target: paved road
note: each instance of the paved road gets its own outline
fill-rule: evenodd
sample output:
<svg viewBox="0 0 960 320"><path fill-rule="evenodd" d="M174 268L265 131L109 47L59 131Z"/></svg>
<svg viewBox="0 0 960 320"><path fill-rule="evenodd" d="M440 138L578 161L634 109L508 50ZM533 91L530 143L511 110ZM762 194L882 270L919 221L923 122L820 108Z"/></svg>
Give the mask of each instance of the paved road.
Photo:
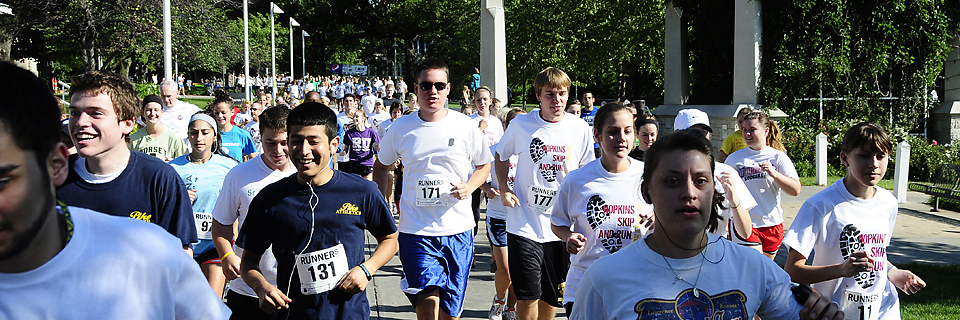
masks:
<svg viewBox="0 0 960 320"><path fill-rule="evenodd" d="M894 264L901 264L912 261L935 264L960 264L960 214L946 210L936 213L930 212L931 206L924 203L929 198L921 193L909 192L907 202L900 205L900 211L888 255L888 259ZM400 262L395 256L375 277L372 284L366 289L371 306L371 319L416 319L415 310L399 288ZM476 264L471 273L463 319L485 319L490 306L494 290L493 274L488 271L491 259L483 225L480 226L481 233L477 236L476 253ZM825 187L804 186L798 197L784 196L782 203L785 211L785 225L789 226L803 202ZM782 247L776 259L781 266L786 258L786 252ZM565 319L562 309L556 319ZM368 243L375 243L374 239L368 236Z"/></svg>

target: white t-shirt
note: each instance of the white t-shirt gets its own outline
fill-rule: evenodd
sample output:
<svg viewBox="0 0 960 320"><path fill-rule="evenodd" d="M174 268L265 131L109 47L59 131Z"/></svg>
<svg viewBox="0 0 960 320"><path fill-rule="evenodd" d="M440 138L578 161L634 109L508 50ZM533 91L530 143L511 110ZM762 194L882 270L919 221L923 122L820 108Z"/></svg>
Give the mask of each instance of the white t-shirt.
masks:
<svg viewBox="0 0 960 320"><path fill-rule="evenodd" d="M392 125L393 121L392 119L388 119L384 121L383 121L377 129L378 136L382 139L385 135L387 131L390 127Z"/></svg>
<svg viewBox="0 0 960 320"><path fill-rule="evenodd" d="M830 295L831 300L838 302L847 315L855 311L859 316L861 304L864 311L864 320L891 319L890 315L879 313L882 297L887 285L887 258L886 251L891 239L898 210L897 200L890 192L880 187L875 187L876 193L871 199L860 199L851 194L840 179L827 188L811 197L803 204L789 229L785 234L783 244L809 258L813 250L812 262L814 266L825 266L843 263L852 252L865 251L874 262L874 271L860 273L852 278L839 278L812 284L819 292ZM847 300L851 296L867 302L865 303Z"/></svg>
<svg viewBox="0 0 960 320"><path fill-rule="evenodd" d="M502 203L501 197L498 195L487 202L486 212L487 216L502 220L506 220L509 213L514 212L515 209L506 207ZM508 161L509 165L507 182L510 188L513 189L515 179L518 156L514 155L509 157ZM499 185L496 174L495 163L491 163L490 179L490 183L493 188L502 191ZM497 145L490 146L491 153L495 153Z"/></svg>
<svg viewBox="0 0 960 320"><path fill-rule="evenodd" d="M368 115L373 113L375 105L377 98L375 95L364 95L360 100L360 102L363 112Z"/></svg>
<svg viewBox="0 0 960 320"><path fill-rule="evenodd" d="M256 154L262 154L263 152L261 140L261 136L259 124L259 121L252 121L252 120L242 127L249 133L250 133L253 143L256 148Z"/></svg>
<svg viewBox="0 0 960 320"><path fill-rule="evenodd" d="M453 185L468 181L476 166L487 164L494 160L489 149L483 145L483 134L476 126L474 121L461 114L447 111L447 115L442 120L431 122L422 121L418 112L397 119L381 139L379 161L385 165L390 165L402 157L404 161L403 188L400 205L402 213L398 228L399 232L424 236L444 236L457 234L474 228L475 224L469 199L461 201L451 196L449 192Z"/></svg>
<svg viewBox="0 0 960 320"><path fill-rule="evenodd" d="M191 116L202 110L198 107L190 103L178 100L174 107L165 106L163 114L161 115L160 122L169 128L173 129L180 137L187 137L187 129Z"/></svg>
<svg viewBox="0 0 960 320"><path fill-rule="evenodd" d="M227 319L231 312L210 287L194 260L183 252L180 240L156 225L122 217L117 217L78 207L67 207L74 227L72 238L60 252L38 268L20 273L0 273L0 318L7 319Z"/></svg>
<svg viewBox="0 0 960 320"><path fill-rule="evenodd" d="M234 117L234 125L241 126L242 126L247 122L252 120L252 114L251 116L250 111L249 109L246 113L242 112L236 113Z"/></svg>
<svg viewBox="0 0 960 320"><path fill-rule="evenodd" d="M519 201L516 212L507 217L507 232L541 243L561 240L554 235L550 226L550 214L560 183L568 173L594 160L592 130L582 119L571 116L564 116L560 121L553 123L543 120L538 113L532 113L514 118L504 134L497 149L497 153L503 158L518 154L516 184L517 188L513 190Z"/></svg>
<svg viewBox="0 0 960 320"><path fill-rule="evenodd" d="M715 162L715 190L721 194L725 194L725 190L720 181L721 174L724 172L729 172L734 185L735 190L739 199L739 205L748 211L757 206L756 201L743 181L739 176L736 170L730 166L719 162ZM733 217L736 212L732 207L735 203L725 197L723 204L724 209L719 212L722 219L718 225L716 231L712 233L740 244L745 242L739 238L747 239L751 234L733 236L728 230L735 230L733 223Z"/></svg>
<svg viewBox="0 0 960 320"><path fill-rule="evenodd" d="M783 211L781 205L781 197L780 188L772 177L763 171L761 166L762 162L768 162L780 173L792 179L799 179L794 164L786 154L772 147L766 147L759 151L751 148L745 148L735 152L726 159L725 164L729 165L734 168L747 186L758 205L750 211L753 227L768 227L783 224Z"/></svg>
<svg viewBox="0 0 960 320"><path fill-rule="evenodd" d="M295 169L284 171L276 171L269 168L263 160L262 155L252 160L241 163L237 165L227 173L224 182L213 211L213 218L222 225L232 225L235 221L239 221L238 229L243 225L250 203L260 190L270 184L295 173ZM271 250L266 250L261 258L259 266L264 276L269 283L276 285L277 269L277 262ZM239 278L230 282L230 290L251 297L257 297L256 293L241 279ZM234 244L233 249L236 255L242 257L244 250Z"/></svg>
<svg viewBox="0 0 960 320"><path fill-rule="evenodd" d="M343 125L345 127L352 124L354 122L351 116L347 115L346 112L342 112L337 115L338 120L342 126Z"/></svg>
<svg viewBox="0 0 960 320"><path fill-rule="evenodd" d="M468 116L479 124L481 120L486 120L487 127L482 130L486 138L485 142L487 146L491 146L499 142L504 132L502 122L494 115L488 115L485 119L478 114L473 114Z"/></svg>
<svg viewBox="0 0 960 320"><path fill-rule="evenodd" d="M586 238L584 246L578 254L570 256L571 265L567 273L563 299L564 303L573 302L577 285L588 267L601 257L615 253L625 246L633 242L635 227L645 236L648 231L645 227L639 226L640 215L651 215L652 205L646 203L642 198L640 190L644 163L629 158L630 165L626 171L619 173L611 173L602 166L600 159L596 159L583 167L573 171L561 182L557 200L552 212L551 223L558 226L572 227L573 232L582 233Z"/></svg>
<svg viewBox="0 0 960 320"><path fill-rule="evenodd" d="M372 115L367 118L368 127L374 128L377 133L378 131L378 136L382 138L382 134L380 134L380 128L382 124L386 121L390 120L391 117L389 113L385 112L381 113Z"/></svg>
<svg viewBox="0 0 960 320"><path fill-rule="evenodd" d="M638 241L621 249L618 253L597 260L586 272L578 287L571 320L626 319L753 319L755 314L764 320L797 319L802 306L794 298L789 275L774 262L756 250L739 245L709 234L710 243L701 255L685 259L666 258L651 250L645 241ZM686 282L677 280L677 274L691 283L695 283L698 294L694 295L692 286Z"/></svg>

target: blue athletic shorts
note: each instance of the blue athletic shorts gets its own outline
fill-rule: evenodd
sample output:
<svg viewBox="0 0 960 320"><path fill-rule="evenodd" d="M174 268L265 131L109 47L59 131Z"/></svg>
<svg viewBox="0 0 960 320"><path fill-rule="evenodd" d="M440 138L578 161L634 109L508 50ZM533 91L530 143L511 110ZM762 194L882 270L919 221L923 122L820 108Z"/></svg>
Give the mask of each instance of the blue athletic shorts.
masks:
<svg viewBox="0 0 960 320"><path fill-rule="evenodd" d="M495 247L507 247L507 233L505 220L493 218L488 215L486 219L487 235L491 245Z"/></svg>
<svg viewBox="0 0 960 320"><path fill-rule="evenodd" d="M458 234L447 236L424 236L402 233L398 234L399 250L399 256L402 266L404 275L401 281L401 289L412 303L416 304L416 295L420 293L428 293L438 289L440 301L440 309L454 317L460 317L463 307L469 271L473 261L474 251L474 244L473 229Z"/></svg>

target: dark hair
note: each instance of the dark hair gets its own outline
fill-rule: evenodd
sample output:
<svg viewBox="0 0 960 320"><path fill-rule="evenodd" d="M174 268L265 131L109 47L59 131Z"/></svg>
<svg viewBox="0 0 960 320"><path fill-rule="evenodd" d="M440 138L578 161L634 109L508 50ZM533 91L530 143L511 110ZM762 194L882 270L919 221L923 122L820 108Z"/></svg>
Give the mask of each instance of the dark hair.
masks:
<svg viewBox="0 0 960 320"><path fill-rule="evenodd" d="M296 108L290 111L287 120L287 131L290 133L293 126L324 126L324 130L329 142L333 137L337 137L338 128L336 115L329 107L317 102L307 102L300 105Z"/></svg>
<svg viewBox="0 0 960 320"><path fill-rule="evenodd" d="M621 111L625 111L629 113L629 108L618 102L611 102L603 105L596 113L594 119L594 126L595 130L601 130L608 121L614 116Z"/></svg>
<svg viewBox="0 0 960 320"><path fill-rule="evenodd" d="M85 94L90 93L104 93L109 96L119 120L131 120L140 115L140 102L133 84L123 77L118 74L107 71L89 71L82 74L71 77L71 87L68 95L72 98L74 94L79 93Z"/></svg>
<svg viewBox="0 0 960 320"><path fill-rule="evenodd" d="M234 105L233 99L222 89L215 90L215 98L207 107L208 110L214 107L219 104L227 104L228 109L232 109Z"/></svg>
<svg viewBox="0 0 960 320"><path fill-rule="evenodd" d="M874 123L866 122L862 122L853 126L846 131L841 146L841 151L848 154L855 148L859 147L866 150L879 151L889 155L892 150L892 142L882 128Z"/></svg>
<svg viewBox="0 0 960 320"><path fill-rule="evenodd" d="M45 179L50 178L46 171L46 161L50 153L60 140L60 134L62 125L60 120L61 110L57 101L47 84L31 72L9 62L0 61L0 93L5 98L4 103L0 104L0 130L11 135L11 139L23 150L33 152L43 172Z"/></svg>
<svg viewBox="0 0 960 320"><path fill-rule="evenodd" d="M259 125L261 132L268 128L280 132L287 132L287 119L291 110L285 108L277 107L273 107L267 109L261 113Z"/></svg>
<svg viewBox="0 0 960 320"><path fill-rule="evenodd" d="M343 99L344 100L348 99L346 98L351 98L355 100L356 102L356 96L354 94L350 93L345 93Z"/></svg>
<svg viewBox="0 0 960 320"><path fill-rule="evenodd" d="M643 118L644 117L639 117L635 120L634 124L636 129L639 130L640 127L650 124L654 125L657 129L658 133L659 131L659 125L657 121L653 119Z"/></svg>
<svg viewBox="0 0 960 320"><path fill-rule="evenodd" d="M510 122L518 116L522 114L526 114L527 112L523 108L515 107L514 107L507 112L505 116L504 127L505 130L507 126L509 126Z"/></svg>
<svg viewBox="0 0 960 320"><path fill-rule="evenodd" d="M661 160L673 161L676 159L664 159L664 155L674 150L687 151L694 150L702 153L709 157L710 173L711 179L714 179L715 166L712 146L701 130L678 130L670 133L657 140L645 153L644 158L644 163L643 184L646 184L653 179L652 175L657 170ZM709 220L707 224L707 229L711 231L715 231L721 219L719 212L723 199L722 195L711 188L713 195Z"/></svg>
<svg viewBox="0 0 960 320"><path fill-rule="evenodd" d="M415 78L415 82L419 82L422 72L429 70L440 70L444 72L447 77L449 83L449 69L447 65L442 61L438 59L434 58L426 58L416 65L413 71Z"/></svg>
<svg viewBox="0 0 960 320"><path fill-rule="evenodd" d="M398 101L393 101L395 102L391 103L390 110L391 113L394 109L400 109L402 112L403 105Z"/></svg>
<svg viewBox="0 0 960 320"><path fill-rule="evenodd" d="M474 91L474 97L476 97L479 93L481 91L486 91L491 98L493 98L493 94L491 89L487 86L481 86Z"/></svg>

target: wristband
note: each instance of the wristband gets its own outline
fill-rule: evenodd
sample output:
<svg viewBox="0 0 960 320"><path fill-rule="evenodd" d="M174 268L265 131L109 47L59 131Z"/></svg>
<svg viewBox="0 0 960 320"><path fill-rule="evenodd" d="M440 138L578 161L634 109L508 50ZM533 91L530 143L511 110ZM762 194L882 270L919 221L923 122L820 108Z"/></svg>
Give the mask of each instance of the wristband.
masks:
<svg viewBox="0 0 960 320"><path fill-rule="evenodd" d="M365 266L361 263L359 266L365 274L366 278L368 281L372 280L372 275Z"/></svg>
<svg viewBox="0 0 960 320"><path fill-rule="evenodd" d="M220 259L221 261L225 259L228 256L235 253L233 252L235 251L231 251L223 255Z"/></svg>

